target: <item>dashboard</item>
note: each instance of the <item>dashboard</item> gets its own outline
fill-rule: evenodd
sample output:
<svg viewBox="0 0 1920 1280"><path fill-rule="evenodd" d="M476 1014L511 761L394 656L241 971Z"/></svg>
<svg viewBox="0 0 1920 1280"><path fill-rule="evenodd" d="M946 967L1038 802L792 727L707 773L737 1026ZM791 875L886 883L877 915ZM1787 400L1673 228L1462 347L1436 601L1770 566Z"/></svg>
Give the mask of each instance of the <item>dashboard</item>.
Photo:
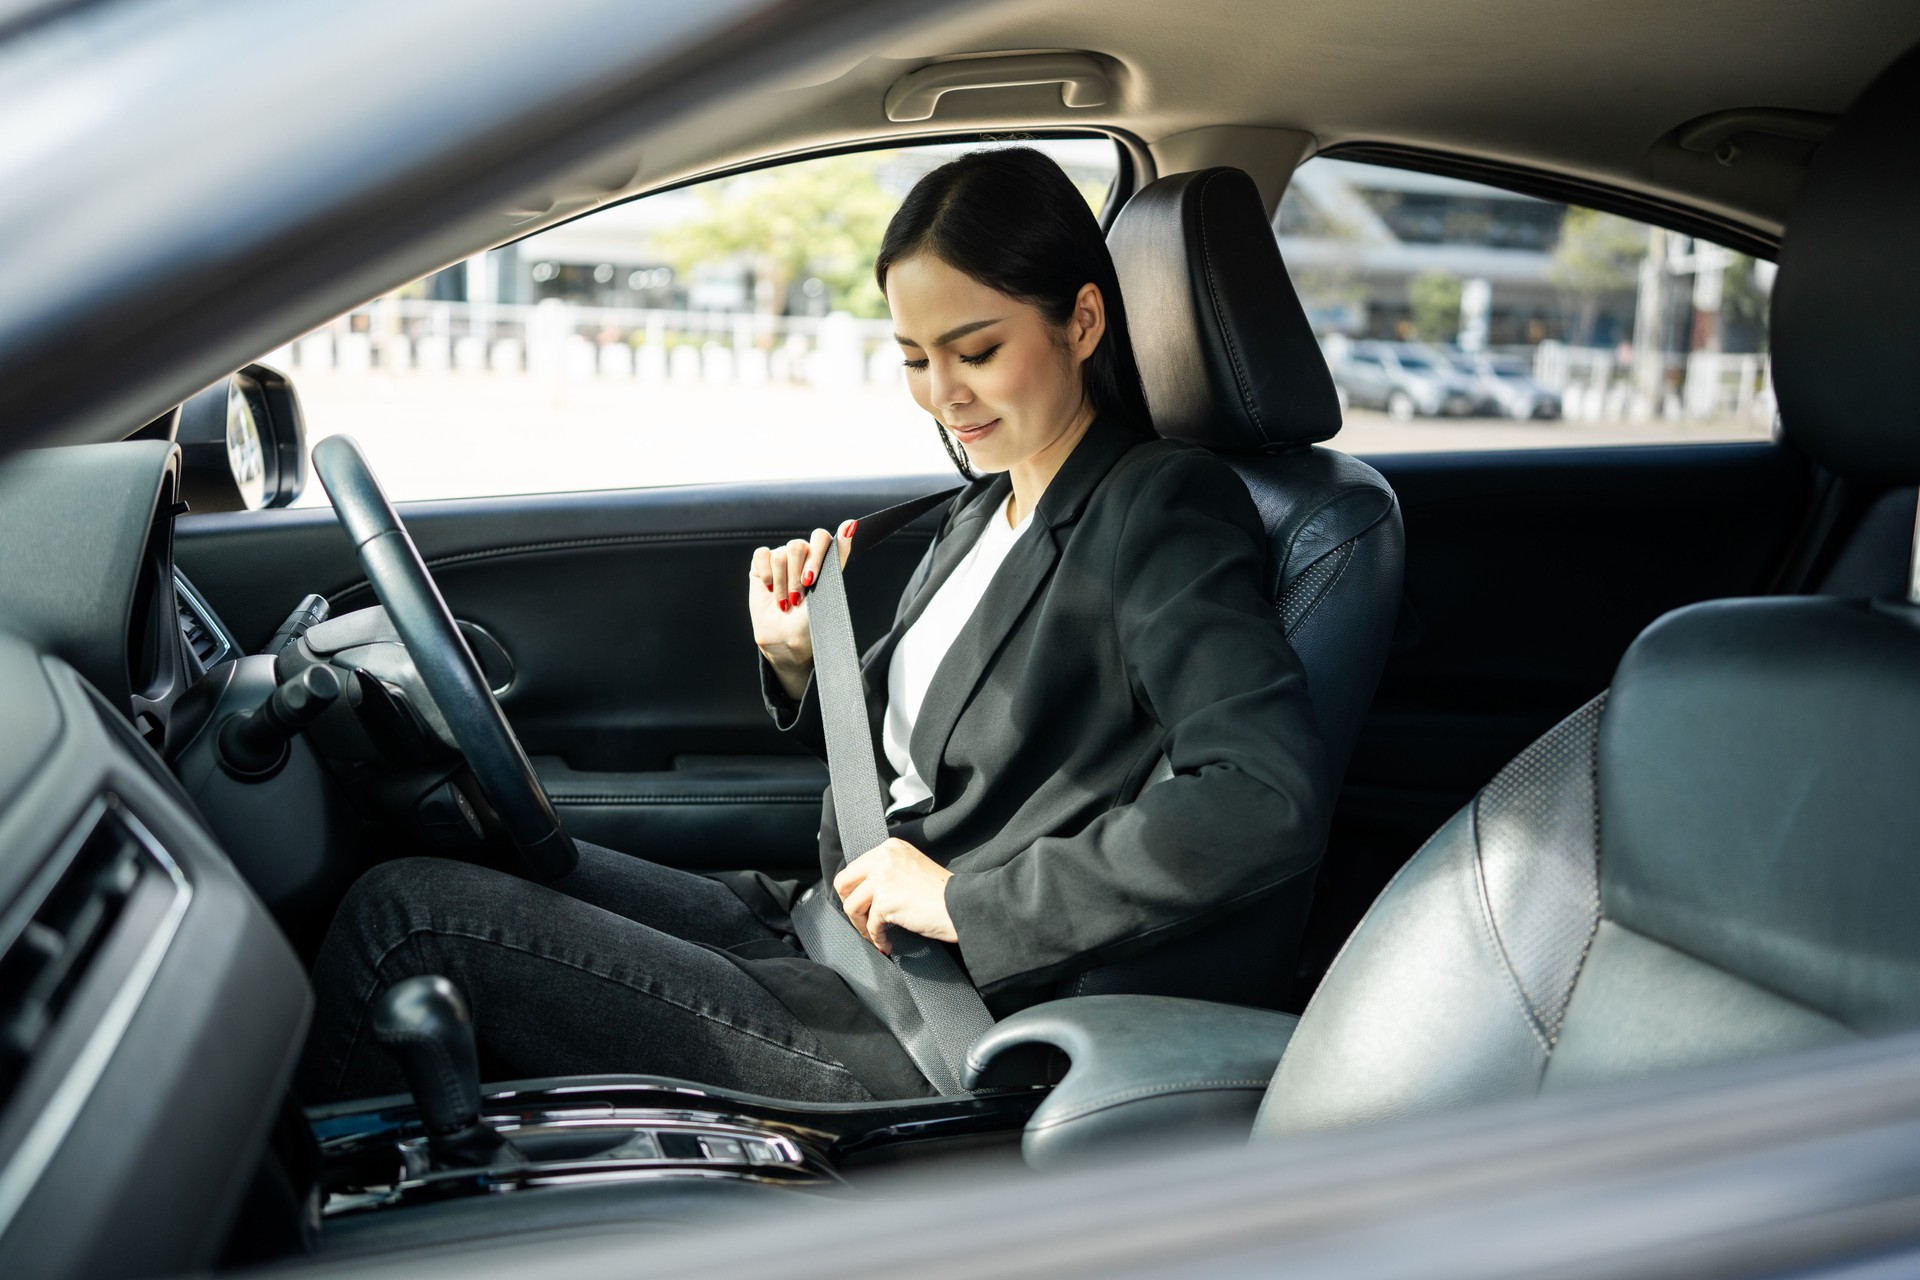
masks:
<svg viewBox="0 0 1920 1280"><path fill-rule="evenodd" d="M237 649L216 615L172 564L172 522L179 509L179 454L169 441L140 441L22 454L0 471L0 543L11 551L0 571L0 921L0 1275L150 1275L216 1264L281 1105L311 1009L304 968L286 938L160 756L206 722L194 693Z"/></svg>

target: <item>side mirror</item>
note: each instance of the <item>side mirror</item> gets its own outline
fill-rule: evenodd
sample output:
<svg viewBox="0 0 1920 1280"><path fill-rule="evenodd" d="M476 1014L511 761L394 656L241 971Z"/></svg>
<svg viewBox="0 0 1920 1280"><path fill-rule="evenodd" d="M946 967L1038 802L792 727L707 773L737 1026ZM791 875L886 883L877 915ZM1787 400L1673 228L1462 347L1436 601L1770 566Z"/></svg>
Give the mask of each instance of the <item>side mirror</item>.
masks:
<svg viewBox="0 0 1920 1280"><path fill-rule="evenodd" d="M271 367L254 363L199 392L181 406L175 438L182 452L182 497L196 514L288 506L300 496L307 479L306 435L301 410L289 378Z"/></svg>

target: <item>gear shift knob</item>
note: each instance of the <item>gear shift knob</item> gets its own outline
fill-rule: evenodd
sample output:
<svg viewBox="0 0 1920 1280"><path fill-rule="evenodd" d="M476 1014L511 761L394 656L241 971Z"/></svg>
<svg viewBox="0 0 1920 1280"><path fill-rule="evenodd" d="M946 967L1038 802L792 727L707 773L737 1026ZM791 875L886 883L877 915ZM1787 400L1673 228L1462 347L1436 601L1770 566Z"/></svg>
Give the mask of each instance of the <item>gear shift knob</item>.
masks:
<svg viewBox="0 0 1920 1280"><path fill-rule="evenodd" d="M407 1080L435 1153L444 1160L461 1164L492 1160L503 1144L496 1134L480 1120L480 1084L474 1033L465 1000L452 982L438 975L424 975L402 981L385 990L374 1004L372 1023L375 1038L397 1060Z"/></svg>

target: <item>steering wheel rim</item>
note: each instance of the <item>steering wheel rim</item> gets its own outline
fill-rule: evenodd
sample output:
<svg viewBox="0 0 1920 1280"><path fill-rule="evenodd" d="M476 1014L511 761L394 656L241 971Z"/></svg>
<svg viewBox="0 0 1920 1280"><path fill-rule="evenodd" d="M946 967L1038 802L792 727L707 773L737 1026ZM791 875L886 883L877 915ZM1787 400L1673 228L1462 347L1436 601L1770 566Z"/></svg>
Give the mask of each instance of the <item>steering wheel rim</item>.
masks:
<svg viewBox="0 0 1920 1280"><path fill-rule="evenodd" d="M499 817L529 873L542 881L562 877L577 864L577 852L408 532L380 486L357 442L349 436L330 436L313 446L312 461L340 522L355 547L360 565L463 754L485 799Z"/></svg>

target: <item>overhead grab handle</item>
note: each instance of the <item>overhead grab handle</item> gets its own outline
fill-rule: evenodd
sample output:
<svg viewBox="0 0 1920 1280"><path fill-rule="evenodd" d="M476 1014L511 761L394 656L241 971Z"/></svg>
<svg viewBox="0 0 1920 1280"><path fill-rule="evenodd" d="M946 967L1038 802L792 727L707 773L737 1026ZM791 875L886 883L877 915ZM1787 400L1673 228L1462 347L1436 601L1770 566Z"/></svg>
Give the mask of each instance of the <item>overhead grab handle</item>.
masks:
<svg viewBox="0 0 1920 1280"><path fill-rule="evenodd" d="M1063 105L1069 108L1090 108L1106 104L1111 89L1105 69L1090 55L1068 53L974 58L934 63L902 76L888 91L885 103L887 118L895 123L931 120L942 95L955 91L1004 88L1061 83Z"/></svg>
<svg viewBox="0 0 1920 1280"><path fill-rule="evenodd" d="M1677 146L1688 151L1713 153L1735 136L1742 133L1756 133L1815 143L1823 141L1833 127L1836 117L1823 113L1772 108L1745 108L1717 112L1688 121L1675 131Z"/></svg>

